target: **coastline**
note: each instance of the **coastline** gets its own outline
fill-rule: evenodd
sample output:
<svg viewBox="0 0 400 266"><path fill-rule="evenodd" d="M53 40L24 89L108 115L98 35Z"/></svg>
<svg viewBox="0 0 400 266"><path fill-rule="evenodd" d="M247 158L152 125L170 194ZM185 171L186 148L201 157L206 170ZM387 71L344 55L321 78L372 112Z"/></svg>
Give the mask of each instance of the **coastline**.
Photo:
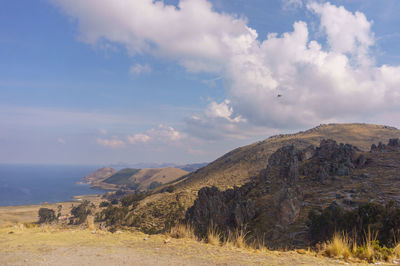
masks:
<svg viewBox="0 0 400 266"><path fill-rule="evenodd" d="M87 195L80 195L74 196L72 200L68 201L61 202L55 203L45 203L28 205L10 206L0 206L0 226L9 223L33 223L38 221L38 212L40 208L48 208L56 210L59 205L63 206L62 207L61 214L64 215L69 214L73 206L80 202L84 200L88 200L96 204L101 203L103 194L91 194Z"/></svg>

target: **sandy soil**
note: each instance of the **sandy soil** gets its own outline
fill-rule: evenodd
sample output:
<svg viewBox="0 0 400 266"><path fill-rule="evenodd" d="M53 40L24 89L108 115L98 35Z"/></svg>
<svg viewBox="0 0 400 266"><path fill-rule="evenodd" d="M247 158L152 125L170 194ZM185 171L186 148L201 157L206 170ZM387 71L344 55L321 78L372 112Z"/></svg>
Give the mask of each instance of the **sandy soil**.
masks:
<svg viewBox="0 0 400 266"><path fill-rule="evenodd" d="M118 232L113 234L109 232L72 229L65 229L46 226L42 227L27 228L17 225L8 225L0 228L0 265L332 265L345 264L341 261L308 254L299 254L295 251L289 252L268 251L258 252L251 250L215 246L188 239L171 239L163 235L155 235L149 236L139 232Z"/></svg>

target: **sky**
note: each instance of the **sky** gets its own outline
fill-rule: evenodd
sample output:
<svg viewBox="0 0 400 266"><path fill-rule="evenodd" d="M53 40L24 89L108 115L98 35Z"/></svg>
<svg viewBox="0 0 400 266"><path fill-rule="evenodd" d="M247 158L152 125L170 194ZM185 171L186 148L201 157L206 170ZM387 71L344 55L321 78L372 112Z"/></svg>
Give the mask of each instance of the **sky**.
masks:
<svg viewBox="0 0 400 266"><path fill-rule="evenodd" d="M400 4L398 0L340 0L325 1L311 0L112 0L0 0L0 163L61 164L86 164L97 165L147 163L179 163L210 162L233 149L274 135L308 129L323 123L365 122L400 127Z"/></svg>

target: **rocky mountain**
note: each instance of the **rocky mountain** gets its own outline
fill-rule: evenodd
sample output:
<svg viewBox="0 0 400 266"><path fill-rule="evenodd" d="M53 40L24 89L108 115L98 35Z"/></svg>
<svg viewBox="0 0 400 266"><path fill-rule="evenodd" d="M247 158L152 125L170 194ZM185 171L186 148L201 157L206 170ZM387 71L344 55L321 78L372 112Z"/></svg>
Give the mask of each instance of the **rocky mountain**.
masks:
<svg viewBox="0 0 400 266"><path fill-rule="evenodd" d="M344 209L353 209L364 203L373 202L383 204L393 201L396 205L400 206L400 144L399 139L390 139L387 145L381 143L372 145L370 151L365 151L355 146L348 144L339 144L333 140L322 140L319 146L310 145L305 148L300 148L293 144L284 146L280 148L270 156L264 169L250 181L239 187L222 191L216 187L207 187L200 190L194 204L186 213L186 218L195 228L198 234L204 235L211 222L222 231L245 227L251 234L263 237L266 244L271 247L303 247L310 246L311 241L307 222L310 211L319 211L333 204Z"/></svg>
<svg viewBox="0 0 400 266"><path fill-rule="evenodd" d="M165 187L161 186L156 193L141 201L137 207L132 213L132 219L136 217L147 217L141 220L140 227L152 231L162 230L165 228L167 217L184 218L186 209L192 206L198 195L199 190L204 187L216 187L221 191L234 188L236 186L240 187L267 169L270 161L270 156L279 149L286 146L292 146L295 151L308 148L310 145L318 146L323 139L330 139L340 143L347 143L360 149L357 152L369 151L372 144L387 143L389 139L400 138L400 130L392 127L366 124L330 124L328 125L321 125L312 129L294 134L279 135L271 137L263 141L258 142L233 150L204 167L193 172L175 182L172 182L173 188L166 192ZM343 196L348 195L344 192ZM341 171L345 171L344 167Z"/></svg>

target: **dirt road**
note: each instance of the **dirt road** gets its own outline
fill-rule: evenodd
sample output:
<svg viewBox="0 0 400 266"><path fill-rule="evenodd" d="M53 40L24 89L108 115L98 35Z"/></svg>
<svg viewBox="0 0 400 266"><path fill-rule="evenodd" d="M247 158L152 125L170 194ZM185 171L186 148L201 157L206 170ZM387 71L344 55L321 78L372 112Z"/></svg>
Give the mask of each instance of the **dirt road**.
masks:
<svg viewBox="0 0 400 266"><path fill-rule="evenodd" d="M253 250L230 248L211 245L188 239L171 239L162 235L149 236L136 232L119 232L112 234L108 232L96 231L64 229L47 227L41 228L21 228L17 225L0 228L0 265L336 265L345 263L338 260L318 257L310 255L303 255L296 252L279 252L275 251L257 252Z"/></svg>

